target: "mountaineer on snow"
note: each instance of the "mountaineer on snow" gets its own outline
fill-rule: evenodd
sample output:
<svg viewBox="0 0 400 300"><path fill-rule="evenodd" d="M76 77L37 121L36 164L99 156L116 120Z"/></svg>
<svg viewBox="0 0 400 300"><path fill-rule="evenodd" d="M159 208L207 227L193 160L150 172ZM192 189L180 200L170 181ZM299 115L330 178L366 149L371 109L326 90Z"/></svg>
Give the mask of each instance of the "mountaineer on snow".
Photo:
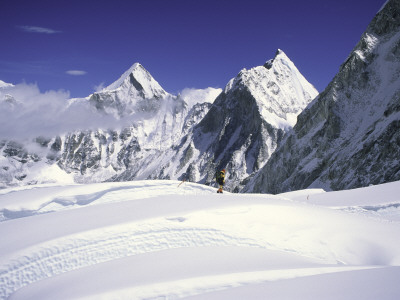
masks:
<svg viewBox="0 0 400 300"><path fill-rule="evenodd" d="M225 182L225 169L222 170L218 172L217 170L216 175L216 180L219 185L219 190L218 188L217 193L223 193L223 186Z"/></svg>

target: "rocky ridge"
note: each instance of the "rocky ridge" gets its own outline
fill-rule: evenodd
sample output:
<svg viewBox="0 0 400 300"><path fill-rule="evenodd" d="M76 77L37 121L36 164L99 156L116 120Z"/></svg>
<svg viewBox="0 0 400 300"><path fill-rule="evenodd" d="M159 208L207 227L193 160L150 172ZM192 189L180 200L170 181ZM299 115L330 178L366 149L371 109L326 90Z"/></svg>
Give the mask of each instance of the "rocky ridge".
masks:
<svg viewBox="0 0 400 300"><path fill-rule="evenodd" d="M313 187L321 187L327 190L341 190L400 180L400 59L400 0L390 0L378 13L363 34L359 42L342 65L338 73L328 87L299 115L297 123L265 166L248 184L243 191L249 192L276 193Z"/></svg>
<svg viewBox="0 0 400 300"><path fill-rule="evenodd" d="M225 89L211 105L211 99L195 100L168 94L141 64L135 64L116 81L101 92L97 92L84 99L75 99L70 101L81 101L90 103L99 112L106 115L111 115L120 120L129 120L129 126L125 126L121 129L107 130L102 129L77 131L51 138L40 137L34 141L39 151L27 151L25 145L2 141L1 149L4 160L2 177L4 186L48 182L53 180L43 174L57 172L56 176L76 182L121 181L139 179L179 179L211 184L216 168L224 167L229 170L228 189L238 191L242 185L241 181L264 165L288 129L295 123L296 115L317 95L317 91L304 78L283 51L279 50L273 60L268 61L265 65L242 71L228 83ZM217 95L221 90L208 90L206 95ZM31 172L34 168L41 172Z"/></svg>

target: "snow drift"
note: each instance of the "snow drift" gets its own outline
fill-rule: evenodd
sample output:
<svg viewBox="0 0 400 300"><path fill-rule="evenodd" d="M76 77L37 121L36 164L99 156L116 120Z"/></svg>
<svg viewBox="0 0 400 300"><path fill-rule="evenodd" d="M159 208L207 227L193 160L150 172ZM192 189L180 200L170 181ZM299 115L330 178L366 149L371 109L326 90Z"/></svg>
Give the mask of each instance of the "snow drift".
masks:
<svg viewBox="0 0 400 300"><path fill-rule="evenodd" d="M400 274L400 246L397 239L400 234L399 192L400 182L348 191L326 193L321 190L306 190L277 195L216 194L214 188L196 184L173 181L137 181L83 185L54 185L30 186L0 190L0 234L2 238L0 245L0 299L23 299L167 299L188 298L199 299L283 299L315 298L326 299L394 299L400 297L400 289L394 281Z"/></svg>

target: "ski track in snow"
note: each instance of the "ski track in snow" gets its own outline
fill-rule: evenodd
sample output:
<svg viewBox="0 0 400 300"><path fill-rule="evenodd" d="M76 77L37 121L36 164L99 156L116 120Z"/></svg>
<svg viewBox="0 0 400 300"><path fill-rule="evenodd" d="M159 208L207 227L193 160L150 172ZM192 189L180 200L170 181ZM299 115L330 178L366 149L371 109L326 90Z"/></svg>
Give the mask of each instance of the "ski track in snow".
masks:
<svg viewBox="0 0 400 300"><path fill-rule="evenodd" d="M0 298L5 299L15 291L34 282L76 269L124 257L174 248L184 247L231 246L258 247L257 242L249 239L231 236L210 228L181 228L173 221L168 224L157 223L139 224L134 224L122 231L118 228L97 230L85 234L81 234L42 244L27 250L11 260L9 264L0 268Z"/></svg>
<svg viewBox="0 0 400 300"><path fill-rule="evenodd" d="M57 239L26 249L7 260L10 262L0 267L0 299L5 299L15 291L36 281L76 269L128 256L180 247L197 247L213 245L227 246L225 245L259 246L256 242L249 239L231 236L212 228L190 228L179 226L186 219L181 217L173 217L169 218L163 218L149 222L133 223L98 229ZM114 192L125 192L134 191L135 198L142 199L148 197L153 197L158 194L176 194L178 182L165 184L160 183L154 184L148 183L138 185L132 184L128 186L118 186L91 193L62 197L56 196L52 200L40 205L37 210L27 210L23 209L14 211L3 209L2 211L6 219L27 217L42 213L43 209L55 204L68 207L89 205L94 202L98 205L112 201L104 197ZM214 192L212 188L198 186L194 187L190 184L185 183L181 194L189 193L193 194ZM127 196L122 194L116 199L115 195L111 198L118 201ZM142 194L145 189L152 189L152 193ZM58 211L64 209L59 207ZM124 201L133 199L129 198Z"/></svg>
<svg viewBox="0 0 400 300"><path fill-rule="evenodd" d="M232 272L218 275L196 276L127 287L118 292L122 298L134 295L139 299L164 295L168 297L183 297L211 291L275 280L335 272L372 268L374 264L382 266L398 265L400 257L396 254L400 248L388 242L386 237L380 241L374 241L384 230L387 237L395 236L399 231L396 225L367 219L328 207L318 207L314 204L300 203L310 198L322 201L328 194L320 191L299 191L280 196L262 195L233 195L228 193L216 196L215 189L206 186L176 181L141 181L128 183L112 183L35 188L35 194L30 188L0 192L0 208L7 218L0 222L0 230L4 235L15 227L16 233L32 223L34 232L38 233L44 221L55 228L53 233L32 237L32 241L19 241L15 238L10 240L10 245L0 245L0 299L7 299L17 291L47 279L88 267L143 254L160 252L178 248L193 249L212 247L238 247L249 253L249 249L260 249L280 251L291 255L311 259L318 266L283 270L260 270ZM351 240L360 232L357 228L373 224L378 225L375 233L369 226L372 237L368 234L358 236L358 243ZM364 209L379 210L381 204L376 203L370 206L364 205ZM105 293L100 295L89 295L94 299L107 298L113 295ZM17 236L23 239L31 238L28 232ZM112 214L119 214L118 218L112 219ZM65 224L74 220L79 224ZM31 192L32 200L25 199ZM95 215L99 220L88 220ZM335 223L339 217L343 224ZM343 195L353 195L348 192Z"/></svg>
<svg viewBox="0 0 400 300"><path fill-rule="evenodd" d="M174 182L176 185L169 183L153 183L152 181L142 182L139 184L133 182L118 184L116 186L112 183L105 189L98 184L92 184L93 187L102 190L97 191L68 196L58 196L59 192L55 193L51 200L46 201L42 201L33 208L20 207L11 205L11 208L0 208L0 222L12 219L27 217L40 214L58 211L65 209L69 209L92 204L92 203L99 204L122 201L129 201L135 199L140 199L152 197L159 195L186 194L186 193L195 195L213 193L212 188L206 187L197 187L185 182L184 188L177 192L176 188L181 182ZM25 188L26 196L32 196L28 193L33 189ZM82 190L82 186L71 186L77 189ZM12 191L8 193L12 197L14 192ZM117 192L117 200L113 193ZM151 190L151 193L146 193L146 190Z"/></svg>
<svg viewBox="0 0 400 300"><path fill-rule="evenodd" d="M318 268L304 268L281 270L275 270L252 272L246 272L217 275L191 278L145 285L137 287L126 288L119 292L121 299L178 299L192 296L239 287L252 284L258 284L266 282L316 275L367 269L376 268L374 267L320 267ZM89 300L110 299L116 296L114 292L110 292L99 295L93 295L84 298Z"/></svg>

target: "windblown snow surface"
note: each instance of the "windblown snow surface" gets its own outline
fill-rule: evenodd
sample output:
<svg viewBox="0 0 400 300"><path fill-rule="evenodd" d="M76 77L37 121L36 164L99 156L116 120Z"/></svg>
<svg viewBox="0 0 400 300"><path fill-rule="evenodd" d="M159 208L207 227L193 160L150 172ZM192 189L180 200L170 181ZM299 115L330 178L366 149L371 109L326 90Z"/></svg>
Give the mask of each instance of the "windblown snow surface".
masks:
<svg viewBox="0 0 400 300"><path fill-rule="evenodd" d="M284 299L400 299L400 197L400 182L347 191L327 192L320 190L306 190L276 195L217 193L214 187L176 181L134 181L81 185L42 185L0 190L0 299L7 299Z"/></svg>

